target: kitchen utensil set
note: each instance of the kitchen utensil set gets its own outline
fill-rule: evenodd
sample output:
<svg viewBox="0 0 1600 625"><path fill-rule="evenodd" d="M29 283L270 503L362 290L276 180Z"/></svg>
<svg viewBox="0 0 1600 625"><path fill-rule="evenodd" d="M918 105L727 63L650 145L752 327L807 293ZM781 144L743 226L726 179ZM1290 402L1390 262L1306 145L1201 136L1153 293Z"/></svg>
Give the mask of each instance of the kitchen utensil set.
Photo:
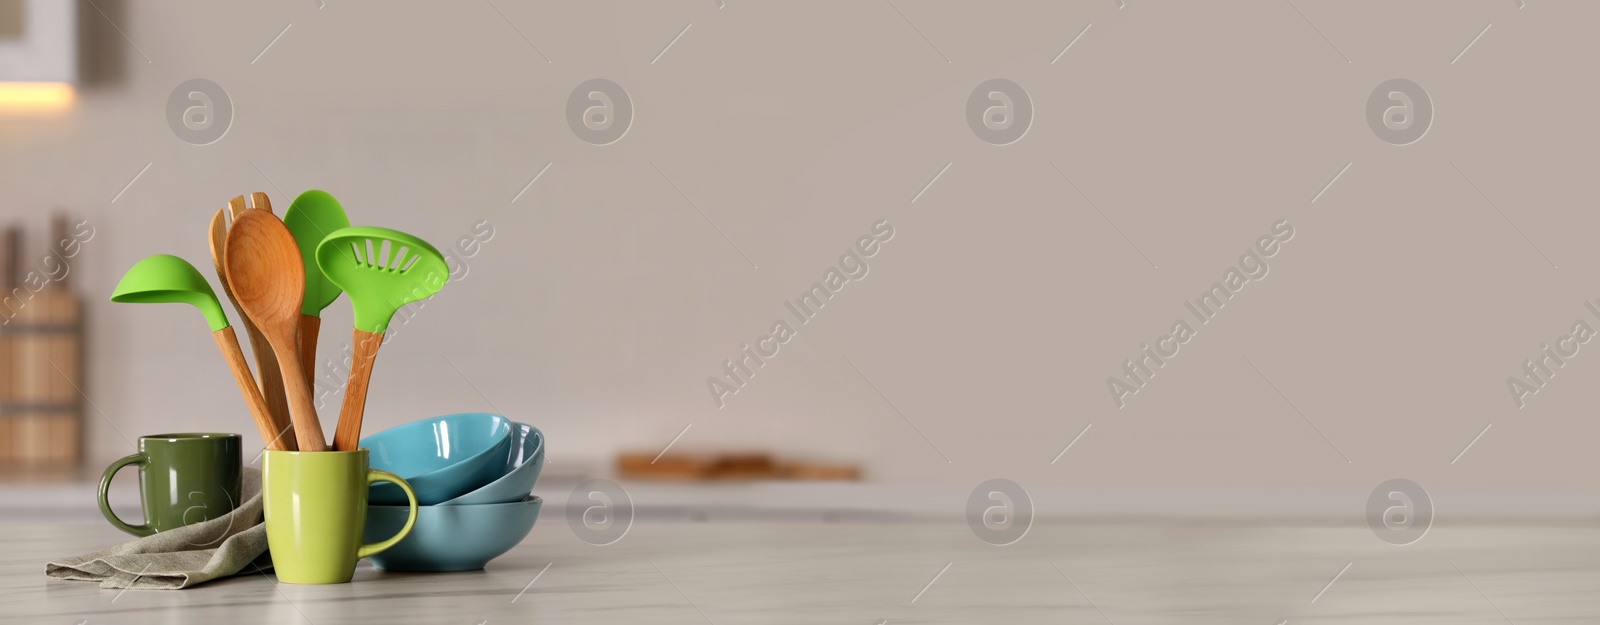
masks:
<svg viewBox="0 0 1600 625"><path fill-rule="evenodd" d="M263 192L236 197L211 217L208 235L213 264L225 295L240 314L255 357L254 376L214 290L189 262L163 253L140 260L123 277L110 299L127 303L186 303L202 311L267 449L262 453L263 516L276 575L281 582L311 584L349 582L358 559L375 555L404 541L418 517L419 494L434 504L484 486L538 454L510 460L512 423L502 417L458 419L451 431L446 418L424 447L405 444L361 446L360 433L373 363L390 319L400 307L437 294L450 276L444 257L429 243L399 231L370 227L351 227L342 207L330 194L313 190L298 196L280 221ZM232 480L237 500L238 452L235 435L231 473L189 458L205 449L195 435L172 434L141 440L141 452L112 464L101 481L101 506L108 519L126 532L147 533L194 522L195 511L167 514L175 505L162 498L208 480ZM330 451L312 398L320 313L343 292L349 292L355 320L352 368ZM496 541L483 542L450 565L479 565L518 543L531 527L540 503L536 499L510 507L459 506L441 517L438 537L503 521L519 525ZM133 526L116 519L103 497L117 468L140 463L148 524ZM416 491L400 476L374 468L432 458L434 462L418 479ZM370 495L400 505L384 511L385 529L376 533L365 525Z"/></svg>
<svg viewBox="0 0 1600 625"><path fill-rule="evenodd" d="M297 197L281 220L273 213L267 195L259 192L233 198L211 217L208 234L212 261L225 295L240 314L256 360L253 376L229 320L211 286L190 263L171 255L153 255L134 265L118 285L111 300L128 303L187 303L199 309L206 319L267 449L314 452L330 449L312 399L320 312L343 292L350 292L355 315L355 358L331 449L348 452L357 449L373 361L390 318L399 307L434 295L445 283L449 271L441 254L425 241L399 231L368 227L351 227L341 205L328 193L312 189Z"/></svg>

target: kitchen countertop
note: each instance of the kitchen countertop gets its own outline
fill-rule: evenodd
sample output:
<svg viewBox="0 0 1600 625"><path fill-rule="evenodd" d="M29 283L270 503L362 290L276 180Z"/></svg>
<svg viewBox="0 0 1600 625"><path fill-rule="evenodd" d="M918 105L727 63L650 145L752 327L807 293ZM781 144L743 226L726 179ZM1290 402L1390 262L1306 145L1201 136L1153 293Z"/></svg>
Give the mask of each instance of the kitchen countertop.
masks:
<svg viewBox="0 0 1600 625"><path fill-rule="evenodd" d="M45 560L125 540L109 526L5 525L0 534L0 622L77 624L404 623L482 625L505 623L960 623L995 622L1261 624L1338 622L1409 623L1600 622L1600 530L1589 524L1437 525L1419 542L1402 548L1382 542L1363 526L1135 523L1040 523L1015 544L997 547L981 542L963 524L793 524L734 522L637 522L620 542L600 547L581 542L559 515L546 515L518 548L475 573L391 574L361 564L353 583L323 586L278 585L273 577L250 573L182 591L106 591L91 583L48 580L42 573Z"/></svg>
<svg viewBox="0 0 1600 625"><path fill-rule="evenodd" d="M778 481L686 483L627 481L620 483L641 519L667 521L718 521L804 523L960 522L972 487L959 485ZM1363 523L1370 488L1255 487L1025 484L1036 514L1043 518L1203 518L1312 521L1330 523ZM1436 488L1428 490L1437 510L1448 510L1452 519L1541 522L1556 519L1582 523L1600 516L1600 490L1461 489ZM105 524L96 503L97 481L67 480L48 483L0 482L0 525L38 523ZM542 515L559 515L584 477L546 473L533 493L546 499ZM134 472L127 471L111 486L111 504L124 519L140 519L139 494Z"/></svg>

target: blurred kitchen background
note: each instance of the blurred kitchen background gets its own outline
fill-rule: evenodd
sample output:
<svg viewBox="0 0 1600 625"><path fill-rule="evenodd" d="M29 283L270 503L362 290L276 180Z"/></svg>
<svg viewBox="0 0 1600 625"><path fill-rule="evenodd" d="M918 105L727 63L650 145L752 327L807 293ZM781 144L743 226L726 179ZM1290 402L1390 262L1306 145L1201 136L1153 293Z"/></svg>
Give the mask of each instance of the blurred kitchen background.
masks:
<svg viewBox="0 0 1600 625"><path fill-rule="evenodd" d="M39 407L11 398L4 415L11 454L0 473L9 518L43 518L69 508L82 522L99 522L87 492L108 461L131 452L139 435L178 431L252 431L246 412L198 313L177 306L115 306L106 300L122 271L147 254L172 253L208 268L206 223L231 196L264 190L281 212L304 189L332 192L353 219L419 234L451 254L456 280L394 328L370 387L367 432L450 412L493 411L539 426L549 439L549 466L537 492L557 504L585 477L620 479L641 506L688 518L773 514L832 519L962 518L971 491L994 477L1021 483L1041 514L1300 518L1360 522L1374 486L1405 477L1428 489L1442 518L1591 518L1600 512L1594 449L1600 358L1583 349L1519 409L1506 383L1579 320L1600 324L1583 302L1600 297L1592 189L1600 94L1585 75L1600 5L1509 0L1453 3L863 2L320 2L253 3L0 0L0 225L22 228L18 273L41 268L65 232L93 231L67 263L82 315L45 318L64 343L19 350L5 376L47 386L78 424L61 436L82 442L56 462L26 460L19 415ZM1375 136L1365 109L1375 86L1399 76L1424 87L1435 112L1425 137L1400 147ZM1205 325L1186 309L1282 219L1295 229L1270 264ZM1020 138L1001 146L985 140L968 108L977 86L997 77L1016 82L1031 106ZM600 138L568 117L576 89L595 78L613 81L631 107L620 138ZM789 309L874 227L894 234L807 324ZM1107 384L1183 318L1196 334L1121 409ZM795 333L734 395L707 385L783 320ZM197 78L215 84L230 111L220 137L179 132ZM325 358L348 344L349 308L343 299L325 312L320 347ZM31 340L22 319L0 327L14 343ZM319 382L327 424L341 396ZM37 357L69 358L60 371ZM126 475L120 501L135 504Z"/></svg>

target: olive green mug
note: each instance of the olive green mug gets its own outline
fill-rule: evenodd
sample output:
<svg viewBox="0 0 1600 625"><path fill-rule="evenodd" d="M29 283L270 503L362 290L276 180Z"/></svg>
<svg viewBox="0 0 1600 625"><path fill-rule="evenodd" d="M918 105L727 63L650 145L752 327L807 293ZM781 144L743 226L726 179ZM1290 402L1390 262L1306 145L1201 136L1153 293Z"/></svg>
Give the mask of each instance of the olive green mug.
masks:
<svg viewBox="0 0 1600 625"><path fill-rule="evenodd" d="M368 449L309 452L268 450L264 452L262 474L264 514L269 548L275 572L280 582L299 584L325 584L349 582L352 578L357 561L390 548L409 534L417 516L417 500L409 484L393 473L370 469ZM409 514L402 528L393 536L370 545L362 542L370 483L393 482L404 491L409 501Z"/></svg>
<svg viewBox="0 0 1600 625"><path fill-rule="evenodd" d="M140 437L138 445L139 452L114 461L104 472L98 490L98 503L104 517L114 526L135 536L145 536L220 517L232 511L240 502L242 464L240 435L228 433L174 433ZM115 472L129 465L139 465L141 498L145 520L142 525L131 525L118 518L109 506L108 493Z"/></svg>

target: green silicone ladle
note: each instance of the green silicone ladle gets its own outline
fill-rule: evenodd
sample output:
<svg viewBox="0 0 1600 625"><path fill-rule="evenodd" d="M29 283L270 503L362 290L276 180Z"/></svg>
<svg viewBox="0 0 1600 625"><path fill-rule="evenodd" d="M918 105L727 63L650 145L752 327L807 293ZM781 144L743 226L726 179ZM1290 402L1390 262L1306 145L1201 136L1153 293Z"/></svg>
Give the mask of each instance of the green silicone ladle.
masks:
<svg viewBox="0 0 1600 625"><path fill-rule="evenodd" d="M331 233L350 226L349 219L339 202L327 192L319 190L308 190L297 196L283 216L283 222L292 235L299 249L304 265L305 283L298 329L299 335L298 349L302 367L306 374L308 384L313 384L316 361L317 341L320 331L320 312L340 296L342 289L326 277L317 265L316 252L318 244Z"/></svg>
<svg viewBox="0 0 1600 625"><path fill-rule="evenodd" d="M248 367L233 329L210 284L187 260L171 255L159 254L141 260L128 270L116 286L110 300L119 303L183 303L196 307L204 316L238 386L265 445L272 449L294 449L294 439L287 422L279 423L274 421Z"/></svg>
<svg viewBox="0 0 1600 625"><path fill-rule="evenodd" d="M110 301L121 303L184 303L196 307L204 316L213 333L229 328L230 323L211 286L193 265L181 258L164 253L144 258L128 270L115 288Z"/></svg>
<svg viewBox="0 0 1600 625"><path fill-rule="evenodd" d="M354 315L354 327L352 363L334 439L334 449L340 451L356 450L358 443L371 370L386 328L395 312L406 304L433 296L448 281L449 271L444 257L431 245L417 237L391 229L361 226L345 228L331 233L317 246L317 262L321 273L349 295Z"/></svg>

